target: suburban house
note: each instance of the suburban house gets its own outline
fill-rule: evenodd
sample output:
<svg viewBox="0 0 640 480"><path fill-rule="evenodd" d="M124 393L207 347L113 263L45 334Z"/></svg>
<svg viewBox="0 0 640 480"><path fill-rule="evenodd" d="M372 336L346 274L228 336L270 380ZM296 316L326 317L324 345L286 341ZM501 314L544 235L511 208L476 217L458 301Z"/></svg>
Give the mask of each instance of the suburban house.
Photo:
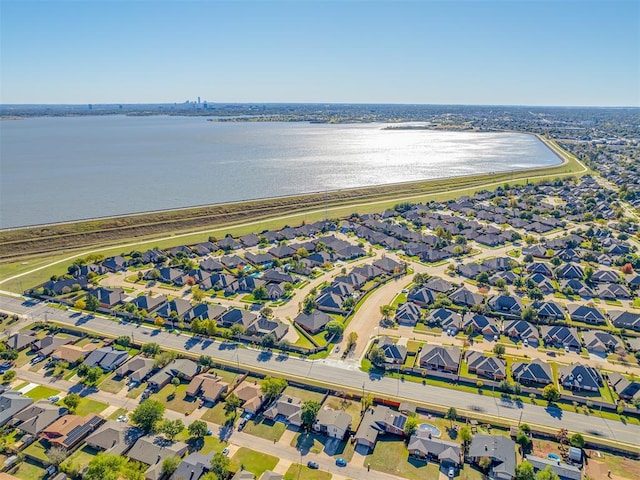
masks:
<svg viewBox="0 0 640 480"><path fill-rule="evenodd" d="M447 309L443 308L439 308L432 311L426 319L426 322L432 325L440 325L444 330L449 329L455 329L456 331L460 329L462 324L462 320L461 316L457 313Z"/></svg>
<svg viewBox="0 0 640 480"><path fill-rule="evenodd" d="M261 337L265 335L273 335L277 341L282 340L288 331L289 325L276 318L268 318L260 315L256 320L247 327L246 334Z"/></svg>
<svg viewBox="0 0 640 480"><path fill-rule="evenodd" d="M500 334L500 330L494 318L489 317L479 314L474 314L472 315L464 315L462 323L462 330L466 331L470 328L475 333L480 334L486 337L492 337Z"/></svg>
<svg viewBox="0 0 640 480"><path fill-rule="evenodd" d="M61 337L53 335L48 335L43 338L33 343L31 347L33 351L38 352L39 355L44 356L48 356L61 346L71 343L77 339L77 337Z"/></svg>
<svg viewBox="0 0 640 480"><path fill-rule="evenodd" d="M592 324L596 324L598 325L605 324L606 320L603 314L597 309L593 307L589 307L584 305L579 305L573 304L568 306L568 310L571 320L576 321Z"/></svg>
<svg viewBox="0 0 640 480"><path fill-rule="evenodd" d="M298 398L286 395L282 395L264 411L263 416L268 419L274 421L281 421L298 427L302 425L302 401Z"/></svg>
<svg viewBox="0 0 640 480"><path fill-rule="evenodd" d="M11 425L26 433L36 436L43 430L64 415L68 413L67 409L54 404L46 400L41 400L24 409L12 417Z"/></svg>
<svg viewBox="0 0 640 480"><path fill-rule="evenodd" d="M88 446L97 450L104 451L118 455L122 455L145 433L140 429L132 426L124 422L118 422L114 420L109 420L85 439Z"/></svg>
<svg viewBox="0 0 640 480"><path fill-rule="evenodd" d="M544 470L548 467L562 480L582 480L582 471L576 466L550 459L534 456L529 454L525 456L526 461L532 465L535 473L539 471Z"/></svg>
<svg viewBox="0 0 640 480"><path fill-rule="evenodd" d="M33 399L24 396L19 392L11 390L6 390L0 394L0 428L13 419L14 416L33 403Z"/></svg>
<svg viewBox="0 0 640 480"><path fill-rule="evenodd" d="M470 307L484 303L484 296L480 294L474 293L465 287L461 287L461 288L450 294L449 298L453 303L457 305Z"/></svg>
<svg viewBox="0 0 640 480"><path fill-rule="evenodd" d="M122 288L107 289L109 288L100 287L88 293L97 298L99 302L102 307L110 308L115 306L124 302L127 297L127 295Z"/></svg>
<svg viewBox="0 0 640 480"><path fill-rule="evenodd" d="M332 438L336 438L342 440L350 429L352 420L350 415L341 410L336 410L325 407L318 412L313 428L317 432Z"/></svg>
<svg viewBox="0 0 640 480"><path fill-rule="evenodd" d="M640 382L634 380L630 380L624 377L620 374L616 372L608 373L608 381L619 397L628 402L632 402L639 398L640 398Z"/></svg>
<svg viewBox="0 0 640 480"><path fill-rule="evenodd" d="M162 478L162 464L165 458L177 456L182 457L188 449L188 444L181 442L172 442L160 436L143 436L136 441L127 454L130 459L135 460L149 466L145 473L145 480L157 480Z"/></svg>
<svg viewBox="0 0 640 480"><path fill-rule="evenodd" d="M422 314L420 307L416 304L411 302L407 302L400 305L397 310L395 316L395 321L399 324L404 325L415 326L420 319Z"/></svg>
<svg viewBox="0 0 640 480"><path fill-rule="evenodd" d="M477 434L473 438L468 450L468 457L471 462L477 464L481 458L486 457L491 458L491 466L489 472L490 478L502 480L512 480L515 478L516 456L515 449L516 443L509 438L498 435L489 435Z"/></svg>
<svg viewBox="0 0 640 480"><path fill-rule="evenodd" d="M159 316L170 320L173 318L182 319L192 310L193 306L188 300L177 298L172 300L161 305L154 313Z"/></svg>
<svg viewBox="0 0 640 480"><path fill-rule="evenodd" d="M149 387L159 390L165 386L175 377L189 381L200 372L200 365L190 360L178 358L174 360L168 365L151 377L148 381Z"/></svg>
<svg viewBox="0 0 640 480"><path fill-rule="evenodd" d="M540 320L554 321L558 321L565 320L565 314L562 308L556 303L552 301L535 301L531 306L537 310L537 315Z"/></svg>
<svg viewBox="0 0 640 480"><path fill-rule="evenodd" d="M466 358L469 372L495 380L503 380L506 376L506 365L505 361L495 356L489 356L477 351L467 351Z"/></svg>
<svg viewBox="0 0 640 480"><path fill-rule="evenodd" d="M183 318L185 322L190 322L195 319L202 320L216 320L223 314L228 310L220 305L214 305L206 303L202 303L197 305L192 309L185 314Z"/></svg>
<svg viewBox="0 0 640 480"><path fill-rule="evenodd" d="M251 312L242 309L236 308L227 311L219 317L218 321L219 325L228 328L234 325L239 325L246 329L257 319L257 315Z"/></svg>
<svg viewBox="0 0 640 480"><path fill-rule="evenodd" d="M421 307L426 307L431 303L435 302L436 297L436 293L433 291L424 287L414 287L407 295L407 300L412 303Z"/></svg>
<svg viewBox="0 0 640 480"><path fill-rule="evenodd" d="M488 302L488 304L493 311L499 313L507 315L520 316L523 308L521 300L519 298L509 295L496 295L491 298Z"/></svg>
<svg viewBox="0 0 640 480"><path fill-rule="evenodd" d="M395 365L399 365L403 364L407 355L407 349L406 345L396 343L392 337L384 336L379 339L378 343L378 347L384 352L385 356L385 363Z"/></svg>
<svg viewBox="0 0 640 480"><path fill-rule="evenodd" d="M229 384L221 380L221 378L215 375L208 374L195 375L187 387L185 394L189 396L196 397L200 396L205 402L214 403L227 391Z"/></svg>
<svg viewBox="0 0 640 480"><path fill-rule="evenodd" d="M587 365L577 364L570 365L559 367L558 375L559 381L565 389L581 391L581 390L592 391L599 391L599 389L603 384L602 378L596 369Z"/></svg>
<svg viewBox="0 0 640 480"><path fill-rule="evenodd" d="M427 281L424 287L434 292L439 293L448 293L456 287L451 283L438 277L434 277Z"/></svg>
<svg viewBox="0 0 640 480"><path fill-rule="evenodd" d="M524 320L512 320L504 323L503 331L505 335L509 336L510 338L522 341L526 340L529 345L536 348L540 342L540 335L536 326Z"/></svg>
<svg viewBox="0 0 640 480"><path fill-rule="evenodd" d="M124 363L129 356L127 350L117 350L112 347L104 347L93 350L86 358L83 363L91 367L99 366L106 372L112 371Z"/></svg>
<svg viewBox="0 0 640 480"><path fill-rule="evenodd" d="M211 461L214 455L214 451L206 455L199 453L192 453L184 458L182 460L173 474L170 478L172 480L198 480L211 469Z"/></svg>
<svg viewBox="0 0 640 480"><path fill-rule="evenodd" d="M460 364L461 356L460 348L453 346L449 347L445 347L437 345L424 345L422 351L422 355L420 359L420 366L425 369L446 371L453 373L457 373Z"/></svg>
<svg viewBox="0 0 640 480"><path fill-rule="evenodd" d="M167 297L163 295L159 295L158 297L153 297L149 295L141 295L143 296L136 297L132 302L139 310L144 310L148 313L152 312L157 308L167 302Z"/></svg>
<svg viewBox="0 0 640 480"><path fill-rule="evenodd" d="M256 414L263 405L264 399L260 386L255 384L251 384L245 381L235 388L233 393L243 402L243 410L248 413Z"/></svg>
<svg viewBox="0 0 640 480"><path fill-rule="evenodd" d="M547 363L539 359L535 359L530 362L514 362L511 367L512 371L512 375L515 380L523 385L534 386L547 385L553 383L553 376L551 368Z"/></svg>
<svg viewBox="0 0 640 480"><path fill-rule="evenodd" d="M604 355L610 352L624 352L625 348L622 341L619 337L615 336L608 332L597 330L588 330L582 332L583 341L585 347L590 353L594 353Z"/></svg>
<svg viewBox="0 0 640 480"><path fill-rule="evenodd" d="M461 449L460 444L435 438L430 438L430 435L423 432L419 432L411 436L409 440L408 447L409 455L412 457L429 461L437 461L446 468L450 466L457 467L462 464Z"/></svg>
<svg viewBox="0 0 640 480"><path fill-rule="evenodd" d="M41 431L40 436L45 439L52 445L58 446L66 450L71 450L82 441L86 437L104 423L104 419L98 415L90 414L84 417L76 415L66 415L58 419Z"/></svg>
<svg viewBox="0 0 640 480"><path fill-rule="evenodd" d="M610 311L609 313L613 326L617 328L622 328L636 331L640 331L640 313L635 313L623 311Z"/></svg>
<svg viewBox="0 0 640 480"><path fill-rule="evenodd" d="M74 364L87 356L91 352L97 349L97 344L90 343L81 347L76 345L62 345L50 355L53 360L61 360L69 363L70 364Z"/></svg>
<svg viewBox="0 0 640 480"><path fill-rule="evenodd" d="M573 350L579 350L581 347L581 342L578 336L577 329L574 327L558 326L541 326L541 332L544 343L547 345L558 347L568 347Z"/></svg>
<svg viewBox="0 0 640 480"><path fill-rule="evenodd" d="M17 351L21 351L25 349L33 344L38 340L34 331L29 330L22 332L13 334L7 339L6 343L9 348Z"/></svg>
<svg viewBox="0 0 640 480"><path fill-rule="evenodd" d="M301 313L294 318L294 323L298 325L298 326L311 334L315 334L321 331L331 319L329 315L319 310L315 310L309 314Z"/></svg>
<svg viewBox="0 0 640 480"><path fill-rule="evenodd" d="M115 370L115 376L123 378L128 376L130 379L140 383L151 373L154 368L154 359L141 356L136 356Z"/></svg>
<svg viewBox="0 0 640 480"><path fill-rule="evenodd" d="M362 445L372 449L375 445L379 434L389 433L404 436L404 428L407 420L406 416L392 410L388 407L379 405L373 408L369 408L362 418L360 425L354 437L357 445Z"/></svg>

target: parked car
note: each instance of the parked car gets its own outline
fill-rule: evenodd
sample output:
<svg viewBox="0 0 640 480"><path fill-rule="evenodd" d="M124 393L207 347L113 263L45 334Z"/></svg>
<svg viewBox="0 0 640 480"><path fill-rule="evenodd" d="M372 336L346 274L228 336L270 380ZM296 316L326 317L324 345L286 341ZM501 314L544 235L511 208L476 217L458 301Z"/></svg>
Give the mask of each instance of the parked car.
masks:
<svg viewBox="0 0 640 480"><path fill-rule="evenodd" d="M347 461L342 458L337 458L335 462L336 465L340 467L346 467L347 465Z"/></svg>
<svg viewBox="0 0 640 480"><path fill-rule="evenodd" d="M48 397L48 400L53 403L54 403L60 400L60 397L56 395Z"/></svg>
<svg viewBox="0 0 640 480"><path fill-rule="evenodd" d="M455 474L455 468L453 467L449 467L448 472L448 478L454 478Z"/></svg>
<svg viewBox="0 0 640 480"><path fill-rule="evenodd" d="M311 469L318 469L319 467L318 463L317 463L313 461L308 461L307 463L307 467Z"/></svg>
<svg viewBox="0 0 640 480"><path fill-rule="evenodd" d="M225 447L222 451L222 454L226 456L229 454L229 447Z"/></svg>

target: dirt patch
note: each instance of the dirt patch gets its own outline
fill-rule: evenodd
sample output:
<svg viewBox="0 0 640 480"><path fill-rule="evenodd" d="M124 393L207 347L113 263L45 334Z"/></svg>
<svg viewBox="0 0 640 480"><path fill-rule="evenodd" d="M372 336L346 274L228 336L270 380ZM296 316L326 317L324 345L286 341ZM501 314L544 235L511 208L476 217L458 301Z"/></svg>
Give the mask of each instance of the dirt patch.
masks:
<svg viewBox="0 0 640 480"><path fill-rule="evenodd" d="M605 479L610 478L614 480L627 480L632 478L630 477L623 477L613 474L612 473L610 477L608 474L610 470L607 465L603 462L594 460L590 460L588 464L585 468L586 474L589 478L596 479Z"/></svg>

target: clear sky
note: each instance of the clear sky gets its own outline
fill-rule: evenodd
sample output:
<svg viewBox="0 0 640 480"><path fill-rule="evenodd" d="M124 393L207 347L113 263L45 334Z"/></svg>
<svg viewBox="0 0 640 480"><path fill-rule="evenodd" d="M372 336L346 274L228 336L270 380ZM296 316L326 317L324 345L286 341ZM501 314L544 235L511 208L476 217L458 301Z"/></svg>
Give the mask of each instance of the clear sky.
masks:
<svg viewBox="0 0 640 480"><path fill-rule="evenodd" d="M0 0L0 103L142 103L181 102L199 97L210 102L301 102L640 106L640 1L609 0L594 2L577 0L505 1L231 1L101 1L97 0L63 1Z"/></svg>

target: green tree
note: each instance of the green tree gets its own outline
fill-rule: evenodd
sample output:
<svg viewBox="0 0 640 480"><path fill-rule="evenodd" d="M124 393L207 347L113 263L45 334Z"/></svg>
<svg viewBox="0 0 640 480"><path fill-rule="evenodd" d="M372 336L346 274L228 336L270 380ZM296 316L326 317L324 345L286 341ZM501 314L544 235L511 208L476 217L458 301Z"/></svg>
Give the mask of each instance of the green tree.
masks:
<svg viewBox="0 0 640 480"><path fill-rule="evenodd" d="M117 338L114 342L115 344L125 348L128 348L131 344L131 339L130 337L125 335L126 336L121 336Z"/></svg>
<svg viewBox="0 0 640 480"><path fill-rule="evenodd" d="M202 438L207 435L208 429L207 423L201 420L196 420L188 426L188 432L191 438Z"/></svg>
<svg viewBox="0 0 640 480"><path fill-rule="evenodd" d="M560 398L560 393L558 389L555 385L551 384L550 384L543 388L542 397L550 403L553 402L558 401Z"/></svg>
<svg viewBox="0 0 640 480"><path fill-rule="evenodd" d="M64 449L60 447L54 446L46 450L46 455L49 460L53 465L58 466L68 457L69 453Z"/></svg>
<svg viewBox="0 0 640 480"><path fill-rule="evenodd" d="M157 424L162 418L164 414L165 408L163 404L156 400L146 399L139 404L134 411L131 417L132 423L138 426L148 433L150 432L154 432Z"/></svg>
<svg viewBox="0 0 640 480"><path fill-rule="evenodd" d="M260 315L265 318L272 318L274 313L272 308L270 307L264 306L260 311Z"/></svg>
<svg viewBox="0 0 640 480"><path fill-rule="evenodd" d="M369 353L369 359L374 366L381 368L385 368L386 357L384 351L379 347L374 345L371 349Z"/></svg>
<svg viewBox="0 0 640 480"><path fill-rule="evenodd" d="M428 274L424 273L416 273L413 278L413 283L418 286L422 286L426 283L427 283L430 277Z"/></svg>
<svg viewBox="0 0 640 480"><path fill-rule="evenodd" d="M228 458L221 453L216 453L211 461L211 473L213 473L218 480L224 480L228 476L229 472L229 466L230 462Z"/></svg>
<svg viewBox="0 0 640 480"><path fill-rule="evenodd" d="M347 297L342 303L341 307L343 311L348 311L352 310L355 307L356 303L353 297Z"/></svg>
<svg viewBox="0 0 640 480"><path fill-rule="evenodd" d="M357 332L353 331L349 333L347 341L347 350L349 350L354 345L355 345L358 339L358 335Z"/></svg>
<svg viewBox="0 0 640 480"><path fill-rule="evenodd" d="M497 344L493 347L493 351L497 356L501 358L505 353L506 349L504 345L498 344Z"/></svg>
<svg viewBox="0 0 640 480"><path fill-rule="evenodd" d="M534 471L532 464L525 460L521 464L516 466L515 473L515 480L534 480L535 476Z"/></svg>
<svg viewBox="0 0 640 480"><path fill-rule="evenodd" d="M538 313L537 310L531 307L527 307L522 310L521 315L521 319L523 320L531 323L536 321Z"/></svg>
<svg viewBox="0 0 640 480"><path fill-rule="evenodd" d="M536 480L560 480L560 477L550 468L552 467L548 465L544 470L541 470L537 472L534 478Z"/></svg>
<svg viewBox="0 0 640 480"><path fill-rule="evenodd" d="M489 282L489 274L486 272L481 272L476 276L475 280L481 285L487 285Z"/></svg>
<svg viewBox="0 0 640 480"><path fill-rule="evenodd" d="M16 372L14 370L10 370L8 371L2 375L2 382L3 384L7 384L11 382L16 376Z"/></svg>
<svg viewBox="0 0 640 480"><path fill-rule="evenodd" d="M264 285L260 285L254 289L252 293L255 300L260 301L268 298L268 293L266 288Z"/></svg>
<svg viewBox="0 0 640 480"><path fill-rule="evenodd" d="M391 305L384 305L380 306L380 313L382 317L383 321L388 322L394 314L395 312L395 308Z"/></svg>
<svg viewBox="0 0 640 480"><path fill-rule="evenodd" d="M585 444L585 440L583 436L579 433L576 433L571 436L569 441L571 446L579 448L584 448Z"/></svg>
<svg viewBox="0 0 640 480"><path fill-rule="evenodd" d="M162 351L157 354L154 359L154 366L157 368L163 368L176 358L176 353L167 351Z"/></svg>
<svg viewBox="0 0 640 480"><path fill-rule="evenodd" d="M460 429L460 438L462 441L464 445L469 445L472 440L473 436L470 427L466 426L465 426Z"/></svg>
<svg viewBox="0 0 640 480"><path fill-rule="evenodd" d="M81 399L79 395L75 393L70 393L62 399L62 403L69 409L69 412L73 414L76 410L79 404Z"/></svg>
<svg viewBox="0 0 640 480"><path fill-rule="evenodd" d="M101 452L91 459L82 480L142 480L143 476L136 464L132 464L127 458L122 456Z"/></svg>
<svg viewBox="0 0 640 480"><path fill-rule="evenodd" d="M344 325L340 321L336 320L331 320L326 324L325 329L328 335L332 338L339 338L342 334L344 330Z"/></svg>
<svg viewBox="0 0 640 480"><path fill-rule="evenodd" d="M148 343L144 345L143 345L141 349L141 351L144 355L149 357L154 356L160 351L160 346L156 343Z"/></svg>
<svg viewBox="0 0 640 480"><path fill-rule="evenodd" d="M528 452L531 446L532 442L530 438L524 431L520 430L517 435L516 438L516 443L518 443L522 448L524 453Z"/></svg>
<svg viewBox="0 0 640 480"><path fill-rule="evenodd" d="M264 348L270 348L276 345L277 341L277 339L275 335L271 333L268 334L263 336L260 340L260 346Z"/></svg>
<svg viewBox="0 0 640 480"><path fill-rule="evenodd" d="M409 417L405 423L404 432L407 437L410 437L416 432L418 424L418 419L415 417Z"/></svg>
<svg viewBox="0 0 640 480"><path fill-rule="evenodd" d="M445 415L445 419L449 419L451 423L451 428L453 428L453 422L457 420L458 416L457 411L455 407L449 407Z"/></svg>
<svg viewBox="0 0 640 480"><path fill-rule="evenodd" d="M163 475L164 475L168 478L176 471L178 467L181 462L180 458L176 456L171 456L164 459L162 465L161 470Z"/></svg>
<svg viewBox="0 0 640 480"><path fill-rule="evenodd" d="M231 416L235 418L237 410L242 404L241 400L236 395L232 393L225 399L224 411L227 416Z"/></svg>
<svg viewBox="0 0 640 480"><path fill-rule="evenodd" d="M90 311L95 311L100 307L100 303L97 297L96 297L92 295L87 295L85 298L86 305L86 309Z"/></svg>
<svg viewBox="0 0 640 480"><path fill-rule="evenodd" d="M87 386L96 386L101 377L103 373L102 369L97 366L96 367L92 367L88 369L85 375L81 377L80 383Z"/></svg>
<svg viewBox="0 0 640 480"><path fill-rule="evenodd" d="M273 400L282 393L282 391L286 388L287 384L286 380L278 378L267 376L261 383L261 391L265 396L267 401Z"/></svg>
<svg viewBox="0 0 640 480"><path fill-rule="evenodd" d="M317 415L320 410L321 406L318 402L314 401L305 401L302 406L301 414L301 418L303 426L308 430L312 429L316 419Z"/></svg>
<svg viewBox="0 0 640 480"><path fill-rule="evenodd" d="M183 431L185 427L183 421L179 419L171 420L165 419L160 422L157 428L157 430L165 436L168 440L173 441L177 435Z"/></svg>
<svg viewBox="0 0 640 480"><path fill-rule="evenodd" d="M307 295L303 301L303 305L302 310L304 314L308 315L312 313L315 309L317 305L315 299L312 295Z"/></svg>
<svg viewBox="0 0 640 480"><path fill-rule="evenodd" d="M205 292L204 292L197 286L192 286L191 291L192 299L197 302L199 302L203 300L205 296Z"/></svg>

